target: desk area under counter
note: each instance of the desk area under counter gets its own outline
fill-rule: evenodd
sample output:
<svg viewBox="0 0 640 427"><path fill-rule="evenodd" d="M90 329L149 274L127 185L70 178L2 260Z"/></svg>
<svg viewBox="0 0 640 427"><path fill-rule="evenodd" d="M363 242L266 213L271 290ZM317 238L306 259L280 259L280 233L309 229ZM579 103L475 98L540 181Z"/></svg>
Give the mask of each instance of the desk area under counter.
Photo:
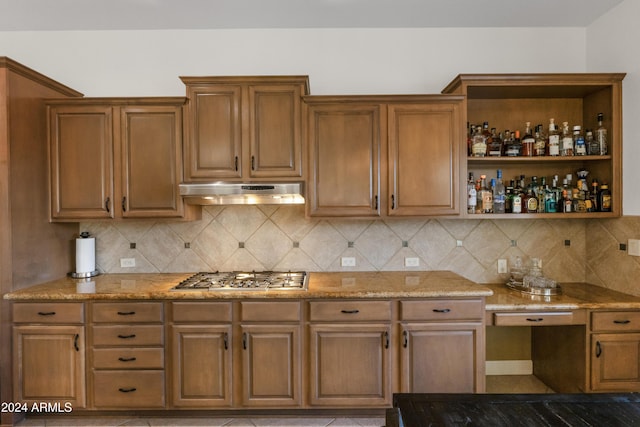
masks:
<svg viewBox="0 0 640 427"><path fill-rule="evenodd" d="M545 296L533 296L510 289L503 284L487 284L494 294L486 298L487 374L500 375L488 367L508 363L515 359L529 358L532 364L532 374L554 391L563 393L625 391L640 391L640 298L585 283L563 283L561 295Z"/></svg>

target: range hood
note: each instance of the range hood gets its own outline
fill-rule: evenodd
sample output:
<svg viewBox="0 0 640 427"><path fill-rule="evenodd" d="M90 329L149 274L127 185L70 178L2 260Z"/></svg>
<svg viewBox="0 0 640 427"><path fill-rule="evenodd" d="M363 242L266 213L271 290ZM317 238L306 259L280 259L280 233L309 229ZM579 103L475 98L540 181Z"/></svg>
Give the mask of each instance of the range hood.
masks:
<svg viewBox="0 0 640 427"><path fill-rule="evenodd" d="M214 183L184 183L179 185L181 195L188 204L202 205L267 204L305 204L303 192L304 182L268 183L240 183L216 182Z"/></svg>

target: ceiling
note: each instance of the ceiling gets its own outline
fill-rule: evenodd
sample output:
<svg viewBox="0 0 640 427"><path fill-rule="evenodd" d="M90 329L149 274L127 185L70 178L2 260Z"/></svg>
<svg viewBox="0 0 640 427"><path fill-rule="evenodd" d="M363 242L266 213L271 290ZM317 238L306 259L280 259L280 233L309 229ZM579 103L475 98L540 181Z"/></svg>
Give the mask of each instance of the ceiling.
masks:
<svg viewBox="0 0 640 427"><path fill-rule="evenodd" d="M585 27L624 0L0 0L0 31L111 30L211 29L258 28L399 28L450 27Z"/></svg>

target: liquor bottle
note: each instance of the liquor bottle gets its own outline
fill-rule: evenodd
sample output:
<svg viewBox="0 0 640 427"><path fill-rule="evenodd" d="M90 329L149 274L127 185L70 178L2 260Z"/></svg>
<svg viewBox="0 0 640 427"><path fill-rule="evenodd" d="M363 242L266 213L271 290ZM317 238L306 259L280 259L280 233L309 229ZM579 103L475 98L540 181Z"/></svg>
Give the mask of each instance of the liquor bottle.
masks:
<svg viewBox="0 0 640 427"><path fill-rule="evenodd" d="M475 189L476 187L476 194L477 198L476 205L476 212L477 214L482 213L482 198L481 187L482 189L481 183L481 179L477 179Z"/></svg>
<svg viewBox="0 0 640 427"><path fill-rule="evenodd" d="M550 119L547 147L548 155L551 156L560 156L560 136L557 129L553 118Z"/></svg>
<svg viewBox="0 0 640 427"><path fill-rule="evenodd" d="M522 150L522 156L529 157L533 156L534 150L535 139L531 131L531 123L526 121L525 126L525 131L524 135L521 140Z"/></svg>
<svg viewBox="0 0 640 427"><path fill-rule="evenodd" d="M534 147L534 156L545 156L546 152L546 142L542 124L538 124L535 131L534 136L535 140Z"/></svg>
<svg viewBox="0 0 640 427"><path fill-rule="evenodd" d="M486 138L482 132L482 128L479 126L477 126L473 135L471 144L472 154L473 157L486 157L487 147Z"/></svg>
<svg viewBox="0 0 640 427"><path fill-rule="evenodd" d="M511 213L513 212L513 208L514 188L515 187L514 180L511 180L509 185L507 185L505 193L505 213Z"/></svg>
<svg viewBox="0 0 640 427"><path fill-rule="evenodd" d="M540 213L545 213L546 211L546 200L545 202L547 184L546 183L546 177L541 177L541 182L536 191L537 199L538 197L537 212Z"/></svg>
<svg viewBox="0 0 640 427"><path fill-rule="evenodd" d="M573 137L570 131L569 127L568 122L563 122L562 134L560 150L560 156L574 156L574 146Z"/></svg>
<svg viewBox="0 0 640 427"><path fill-rule="evenodd" d="M505 146L505 155L511 157L516 157L521 155L522 148L520 138L520 133L517 129L512 135L510 142Z"/></svg>
<svg viewBox="0 0 640 427"><path fill-rule="evenodd" d="M604 181L600 187L598 198L598 204L601 212L611 212L612 206L612 197L611 192L607 183Z"/></svg>
<svg viewBox="0 0 640 427"><path fill-rule="evenodd" d="M476 191L473 172L469 172L469 179L467 185L467 194L468 198L467 207L467 212L470 214L476 214L477 198L477 193Z"/></svg>
<svg viewBox="0 0 640 427"><path fill-rule="evenodd" d="M523 212L530 213L537 213L537 209L538 199L536 194L538 185L537 182L537 178L538 177L534 176L531 178L531 182L526 191L526 195L523 202Z"/></svg>
<svg viewBox="0 0 640 427"><path fill-rule="evenodd" d="M603 124L603 113L598 113L597 118L598 123L598 127L595 132L595 139L598 143L599 151L598 155L606 155L608 151L607 131Z"/></svg>
<svg viewBox="0 0 640 427"><path fill-rule="evenodd" d="M481 213L493 213L493 194L491 190L487 187L486 180L486 175L481 175L481 181L480 196L477 198L482 202L481 209Z"/></svg>
<svg viewBox="0 0 640 427"><path fill-rule="evenodd" d="M594 178L592 181L591 186L590 197L592 201L593 207L593 211L595 212L599 211L599 204L598 200L599 190L599 185L598 181Z"/></svg>
<svg viewBox="0 0 640 427"><path fill-rule="evenodd" d="M584 135L582 135L581 126L577 125L573 127L573 139L575 155L582 156L587 154L587 149Z"/></svg>
<svg viewBox="0 0 640 427"><path fill-rule="evenodd" d="M519 179L516 179L516 185L514 189L513 201L512 202L512 213L518 213L518 214L523 212L523 204L524 206L523 200L525 193L524 184L524 180L525 176L520 174Z"/></svg>
<svg viewBox="0 0 640 427"><path fill-rule="evenodd" d="M505 205L506 201L505 188L502 178L502 172L499 168L497 171L497 178L493 187L493 212L498 214L505 213Z"/></svg>
<svg viewBox="0 0 640 427"><path fill-rule="evenodd" d="M502 151L503 149L502 144L502 140L496 131L496 128L491 128L491 140L488 145L488 155L494 157L498 157L502 156Z"/></svg>
<svg viewBox="0 0 640 427"><path fill-rule="evenodd" d="M568 180L565 178L563 181L562 189L561 208L560 212L567 213L572 212L573 203L571 198L572 194L572 190L568 183Z"/></svg>
<svg viewBox="0 0 640 427"><path fill-rule="evenodd" d="M591 155L599 155L600 151L599 147L599 143L597 142L593 136L593 134L592 130L587 129L585 132L585 143L587 147L588 154Z"/></svg>
<svg viewBox="0 0 640 427"><path fill-rule="evenodd" d="M557 194L557 175L552 182L552 187L550 188L547 186L545 189L545 211L548 213L553 213L557 212L557 205L558 201Z"/></svg>

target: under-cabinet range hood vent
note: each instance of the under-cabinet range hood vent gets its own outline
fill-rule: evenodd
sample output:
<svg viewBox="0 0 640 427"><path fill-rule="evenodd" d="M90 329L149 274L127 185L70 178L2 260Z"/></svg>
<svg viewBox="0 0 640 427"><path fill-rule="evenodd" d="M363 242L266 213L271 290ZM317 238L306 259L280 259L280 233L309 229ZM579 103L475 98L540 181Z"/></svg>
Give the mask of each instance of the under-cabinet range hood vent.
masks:
<svg viewBox="0 0 640 427"><path fill-rule="evenodd" d="M187 204L206 205L226 205L249 204L253 205L264 204L305 204L303 192L304 182L270 183L239 183L217 182L215 183L196 183L180 184L180 193Z"/></svg>

